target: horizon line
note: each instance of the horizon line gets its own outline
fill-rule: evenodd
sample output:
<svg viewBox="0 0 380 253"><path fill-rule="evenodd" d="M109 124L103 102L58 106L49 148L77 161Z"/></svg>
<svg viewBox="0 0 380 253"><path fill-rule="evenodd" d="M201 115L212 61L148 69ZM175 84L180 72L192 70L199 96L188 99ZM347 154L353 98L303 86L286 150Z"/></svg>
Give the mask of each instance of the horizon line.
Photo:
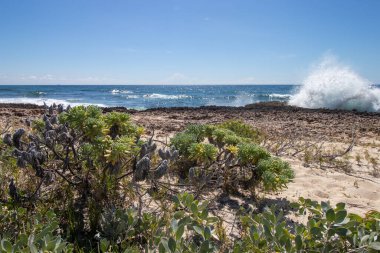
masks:
<svg viewBox="0 0 380 253"><path fill-rule="evenodd" d="M301 85L303 84L282 83L262 83L242 84L231 84L225 83L205 84L201 83L197 84L196 83L192 84L163 84L165 83L159 84L145 84L141 83L131 84L83 84L78 84L72 83L74 84L67 83L61 84L57 83L53 84L6 84L2 83L4 84L0 84L0 86L13 86L11 85L20 86L30 86L34 85L45 86L74 86L78 85L93 86L123 86L137 86L141 85L150 86L198 86L229 86L227 85L234 86L255 85L289 85L294 86Z"/></svg>

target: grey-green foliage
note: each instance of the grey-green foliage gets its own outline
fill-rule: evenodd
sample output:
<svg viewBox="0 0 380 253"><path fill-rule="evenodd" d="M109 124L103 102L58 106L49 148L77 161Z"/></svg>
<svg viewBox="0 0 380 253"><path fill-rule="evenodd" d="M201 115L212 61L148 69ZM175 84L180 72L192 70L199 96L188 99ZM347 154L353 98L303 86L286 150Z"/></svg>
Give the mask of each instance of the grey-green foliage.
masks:
<svg viewBox="0 0 380 253"><path fill-rule="evenodd" d="M22 208L11 210L4 206L0 206L0 222L2 223L0 237L0 252L8 253L12 252L30 252L34 253L41 252L52 252L56 253L65 252L73 252L73 245L69 243L59 235L59 224L56 215L50 211L43 215L38 213L34 215L30 216L26 214L26 210ZM21 218L23 220L14 220ZM17 231L13 231L16 227Z"/></svg>
<svg viewBox="0 0 380 253"><path fill-rule="evenodd" d="M159 247L159 252L200 252L204 253L217 251L219 240L215 235L215 225L219 220L217 217L209 216L208 205L208 201L200 202L196 200L192 194L184 193L174 197L176 211L173 215L170 221L170 227L168 235L162 238Z"/></svg>
<svg viewBox="0 0 380 253"><path fill-rule="evenodd" d="M102 252L121 251L133 252L137 248L152 252L213 252L217 250L219 242L215 234L214 228L219 219L208 214L208 202L200 202L194 199L192 194L184 193L173 197L173 212L162 216L149 213L145 213L140 217L135 209L129 209L125 211L119 210L108 211L102 215L101 228L98 245Z"/></svg>
<svg viewBox="0 0 380 253"><path fill-rule="evenodd" d="M319 203L308 199L300 198L300 201L292 204L295 211L301 218L307 216L308 220L306 224L298 224L291 226L285 221L283 211L274 206L265 210L263 213L252 215L245 215L241 217L244 235L241 240L237 241L234 246L233 252L377 252L380 248L380 212L369 212L364 218L354 214L349 214L345 208L344 204L340 203L333 207L328 203L324 202Z"/></svg>
<svg viewBox="0 0 380 253"><path fill-rule="evenodd" d="M302 198L296 203L292 203L292 212L306 222L300 224L288 221L282 209L273 206L257 214L249 213L241 216L239 225L241 238L226 244L216 231L216 227L220 224L219 218L209 215L209 202L196 200L192 194L184 193L174 196L171 206L171 212L157 213L143 213L139 215L138 210L132 208L124 210L120 209L113 209L106 211L102 214L100 232L96 236L97 241L95 250L99 252L205 252L240 252L368 252L378 252L380 248L380 212L373 211L369 212L363 217L347 212L344 204L340 203L333 207L328 202L318 202ZM73 245L61 238L57 217L51 212L41 214L37 213L30 216L23 207L12 211L2 206L0 217L0 252L73 252ZM82 251L86 249L75 248Z"/></svg>

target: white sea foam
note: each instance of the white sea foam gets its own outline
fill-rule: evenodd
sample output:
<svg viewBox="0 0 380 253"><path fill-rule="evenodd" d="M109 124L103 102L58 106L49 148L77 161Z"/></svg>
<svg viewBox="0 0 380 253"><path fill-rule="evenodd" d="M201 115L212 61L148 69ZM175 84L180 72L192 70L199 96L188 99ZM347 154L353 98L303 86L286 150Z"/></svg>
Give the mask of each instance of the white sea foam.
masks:
<svg viewBox="0 0 380 253"><path fill-rule="evenodd" d="M84 106L92 105L96 105L102 107L106 107L106 105L102 104L83 103L79 101L77 102L72 102L75 100L69 101L71 100L52 99L44 98L0 98L0 103L10 103L25 104L29 104L44 105L45 102L48 105L57 104L61 104L65 106L69 105L71 106L86 105Z"/></svg>
<svg viewBox="0 0 380 253"><path fill-rule="evenodd" d="M320 64L310 73L297 93L290 99L289 104L301 107L312 108L319 108L342 109L350 110L354 109L360 111L380 111L380 89L373 87L369 81L361 77L350 68L339 63L337 61L334 57L329 56L324 58Z"/></svg>
<svg viewBox="0 0 380 253"><path fill-rule="evenodd" d="M36 91L35 94L40 95L48 94L46 92L38 91Z"/></svg>
<svg viewBox="0 0 380 253"><path fill-rule="evenodd" d="M140 97L137 95L127 95L126 98L131 99L137 99Z"/></svg>
<svg viewBox="0 0 380 253"><path fill-rule="evenodd" d="M292 97L292 95L290 94L280 94L272 93L274 94L270 94L267 96L271 99L269 100L282 99L288 99Z"/></svg>
<svg viewBox="0 0 380 253"><path fill-rule="evenodd" d="M110 92L113 94L127 94L134 93L128 90L124 90L114 89Z"/></svg>
<svg viewBox="0 0 380 253"><path fill-rule="evenodd" d="M170 95L154 93L152 94L147 94L143 95L144 98L159 99L176 99L191 98L191 96L182 94L178 95Z"/></svg>

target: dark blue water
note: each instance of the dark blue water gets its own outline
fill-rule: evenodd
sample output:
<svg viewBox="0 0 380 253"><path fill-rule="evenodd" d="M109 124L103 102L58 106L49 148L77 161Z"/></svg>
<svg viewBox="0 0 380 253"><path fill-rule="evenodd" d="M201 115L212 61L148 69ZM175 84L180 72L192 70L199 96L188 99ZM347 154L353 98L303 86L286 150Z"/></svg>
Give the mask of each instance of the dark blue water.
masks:
<svg viewBox="0 0 380 253"><path fill-rule="evenodd" d="M264 101L288 101L292 94L296 92L298 86L288 85L102 85L0 85L0 103L29 103L42 105L45 101L47 104L58 103L76 105L82 104L86 105L91 104L102 106L121 106L138 109L161 107L170 107L183 106L196 107L208 105L231 106L243 106L247 104Z"/></svg>

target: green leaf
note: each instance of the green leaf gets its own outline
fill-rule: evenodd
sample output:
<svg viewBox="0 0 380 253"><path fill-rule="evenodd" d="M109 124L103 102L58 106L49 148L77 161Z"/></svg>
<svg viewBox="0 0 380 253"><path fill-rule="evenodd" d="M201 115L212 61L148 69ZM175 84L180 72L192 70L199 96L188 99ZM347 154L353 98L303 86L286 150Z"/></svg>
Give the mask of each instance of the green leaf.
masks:
<svg viewBox="0 0 380 253"><path fill-rule="evenodd" d="M205 253L209 252L209 247L210 249L209 245L209 241L207 240L206 240L201 244L199 252L201 253Z"/></svg>
<svg viewBox="0 0 380 253"><path fill-rule="evenodd" d="M203 229L198 226L193 226L194 231L199 234L203 236L204 238L204 233Z"/></svg>
<svg viewBox="0 0 380 253"><path fill-rule="evenodd" d="M184 231L185 224L184 226L184 224L180 226L179 226L176 233L176 240L178 241L182 238Z"/></svg>
<svg viewBox="0 0 380 253"><path fill-rule="evenodd" d="M12 244L8 241L6 239L2 239L1 242L1 246L2 250L6 251L7 252L12 252Z"/></svg>
<svg viewBox="0 0 380 253"><path fill-rule="evenodd" d="M207 223L210 224L220 221L219 220L217 217L213 216L214 217L207 217Z"/></svg>
<svg viewBox="0 0 380 253"><path fill-rule="evenodd" d="M332 222L335 220L335 211L331 208L329 209L328 209L326 213L326 217L327 221Z"/></svg>
<svg viewBox="0 0 380 253"><path fill-rule="evenodd" d="M201 213L199 216L200 218L205 220L208 216L208 211L206 207Z"/></svg>
<svg viewBox="0 0 380 253"><path fill-rule="evenodd" d="M178 221L175 219L173 219L171 223L171 227L174 233L176 233L176 232L178 228Z"/></svg>
<svg viewBox="0 0 380 253"><path fill-rule="evenodd" d="M206 227L204 231L204 236L206 240L209 240L211 236L211 231L209 227Z"/></svg>
<svg viewBox="0 0 380 253"><path fill-rule="evenodd" d="M336 210L344 210L345 208L345 203L340 203L336 204Z"/></svg>
<svg viewBox="0 0 380 253"><path fill-rule="evenodd" d="M168 240L166 238L162 238L161 241L161 245L163 246L164 250L163 252L170 252L170 249L168 245Z"/></svg>
<svg viewBox="0 0 380 253"><path fill-rule="evenodd" d="M187 216L183 218L178 222L178 226L185 225L189 224L191 222L191 218Z"/></svg>
<svg viewBox="0 0 380 253"><path fill-rule="evenodd" d="M369 244L369 247L372 249L376 250L380 250L380 242L373 242Z"/></svg>
<svg viewBox="0 0 380 253"><path fill-rule="evenodd" d="M347 211L345 210L340 210L336 213L335 218L335 223L340 223L344 221L347 216Z"/></svg>
<svg viewBox="0 0 380 253"><path fill-rule="evenodd" d="M32 233L28 238L28 246L29 248L31 253L38 253L38 251L35 245L34 244L34 236Z"/></svg>
<svg viewBox="0 0 380 253"><path fill-rule="evenodd" d="M343 227L339 227L335 229L336 234L340 235L341 236L347 236L349 234L349 230Z"/></svg>
<svg viewBox="0 0 380 253"><path fill-rule="evenodd" d="M321 231L322 230L318 227L312 227L310 231L311 233L314 237L318 237L320 235Z"/></svg>
<svg viewBox="0 0 380 253"><path fill-rule="evenodd" d="M176 248L176 244L175 240L171 237L170 236L168 243L169 249L172 251L170 252L175 252Z"/></svg>
<svg viewBox="0 0 380 253"><path fill-rule="evenodd" d="M369 247L372 249L376 250L380 250L380 242L373 242L369 244Z"/></svg>
<svg viewBox="0 0 380 253"><path fill-rule="evenodd" d="M107 252L108 248L109 248L110 242L106 239L102 238L104 239L101 239L100 244L100 248L102 252Z"/></svg>
<svg viewBox="0 0 380 253"><path fill-rule="evenodd" d="M302 239L300 235L297 235L295 238L295 243L297 250L301 250L302 248Z"/></svg>
<svg viewBox="0 0 380 253"><path fill-rule="evenodd" d="M159 253L165 253L166 251L166 250L163 244L161 242L159 245Z"/></svg>
<svg viewBox="0 0 380 253"><path fill-rule="evenodd" d="M183 210L181 210L174 213L174 218L176 219L180 219L184 217L185 213Z"/></svg>
<svg viewBox="0 0 380 253"><path fill-rule="evenodd" d="M192 213L197 215L198 213L198 208L196 204L194 203L192 203L190 207L190 208L192 212Z"/></svg>

